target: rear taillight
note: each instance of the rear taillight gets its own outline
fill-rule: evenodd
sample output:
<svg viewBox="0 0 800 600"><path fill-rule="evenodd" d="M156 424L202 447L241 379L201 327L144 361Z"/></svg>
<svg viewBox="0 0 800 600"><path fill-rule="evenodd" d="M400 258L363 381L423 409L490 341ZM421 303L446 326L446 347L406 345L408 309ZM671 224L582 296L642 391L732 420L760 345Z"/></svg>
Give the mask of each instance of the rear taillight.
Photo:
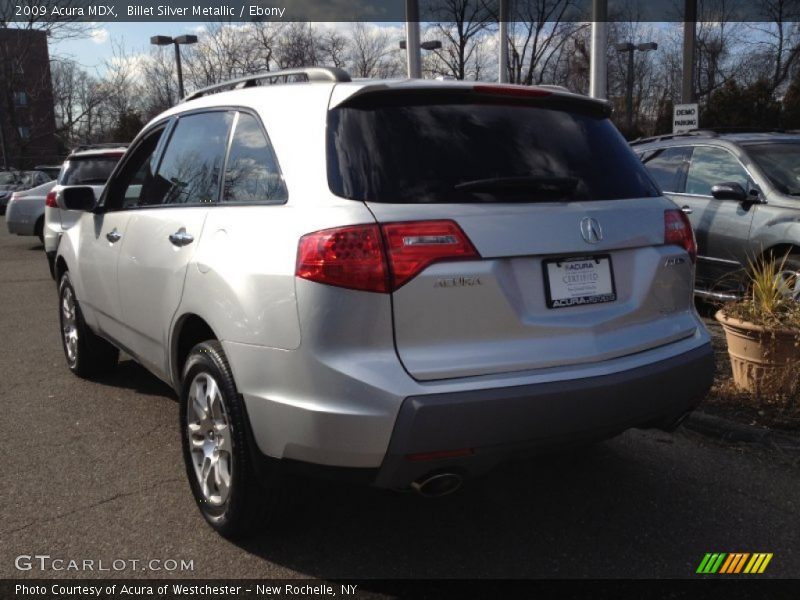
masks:
<svg viewBox="0 0 800 600"><path fill-rule="evenodd" d="M295 276L317 282L352 289L385 293L396 290L434 262L475 258L480 256L458 225L451 220L391 223L383 225L359 225L325 230L307 234L299 242Z"/></svg>
<svg viewBox="0 0 800 600"><path fill-rule="evenodd" d="M379 292L388 292L388 274L379 227L375 225L358 225L320 231L308 234L302 237L299 243L296 267L296 276L308 280L351 289Z"/></svg>
<svg viewBox="0 0 800 600"><path fill-rule="evenodd" d="M56 208L58 207L56 199L56 191L50 191L46 196L45 206L52 208Z"/></svg>
<svg viewBox="0 0 800 600"><path fill-rule="evenodd" d="M392 290L399 288L431 264L435 262L479 258L479 255L467 237L455 222L448 220L435 221L407 222L386 224L381 227L384 235L393 282Z"/></svg>
<svg viewBox="0 0 800 600"><path fill-rule="evenodd" d="M697 249L695 237L689 220L685 213L680 210L675 209L665 210L664 216L665 230L664 243L668 245L677 245L682 247L687 251L693 263L696 261L697 253Z"/></svg>

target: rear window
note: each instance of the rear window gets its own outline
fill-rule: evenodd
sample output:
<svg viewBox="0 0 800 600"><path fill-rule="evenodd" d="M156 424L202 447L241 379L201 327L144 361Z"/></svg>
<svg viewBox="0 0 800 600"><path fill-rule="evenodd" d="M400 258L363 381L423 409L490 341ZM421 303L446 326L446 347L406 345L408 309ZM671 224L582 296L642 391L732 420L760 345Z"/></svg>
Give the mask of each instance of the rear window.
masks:
<svg viewBox="0 0 800 600"><path fill-rule="evenodd" d="M655 197L659 192L623 138L608 119L591 114L518 104L432 103L400 104L394 102L390 105L339 107L328 112L328 184L333 193L344 198L385 203L463 203L547 200L595 200Z"/></svg>
<svg viewBox="0 0 800 600"><path fill-rule="evenodd" d="M59 185L101 185L105 184L122 154L116 155L90 156L72 158L65 162L58 179Z"/></svg>

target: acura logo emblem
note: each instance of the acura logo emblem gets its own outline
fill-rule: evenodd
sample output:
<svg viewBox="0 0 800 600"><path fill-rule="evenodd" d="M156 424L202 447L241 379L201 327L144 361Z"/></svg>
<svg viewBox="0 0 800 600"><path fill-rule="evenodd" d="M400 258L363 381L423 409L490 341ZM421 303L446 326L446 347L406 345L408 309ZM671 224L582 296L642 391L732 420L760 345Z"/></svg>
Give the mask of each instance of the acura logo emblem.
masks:
<svg viewBox="0 0 800 600"><path fill-rule="evenodd" d="M582 237L587 243L594 244L600 242L603 238L603 231L598 221L594 218L586 217L581 220L580 225L580 229Z"/></svg>

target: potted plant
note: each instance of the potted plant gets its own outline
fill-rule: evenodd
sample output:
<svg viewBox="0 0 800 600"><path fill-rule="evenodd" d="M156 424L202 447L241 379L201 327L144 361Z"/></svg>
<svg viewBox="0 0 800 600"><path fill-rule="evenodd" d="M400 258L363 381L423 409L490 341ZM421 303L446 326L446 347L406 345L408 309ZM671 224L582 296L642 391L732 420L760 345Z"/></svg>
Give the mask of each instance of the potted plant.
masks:
<svg viewBox="0 0 800 600"><path fill-rule="evenodd" d="M725 332L735 385L741 389L753 393L756 397L773 396L794 396L800 376L800 302L793 300L791 292L794 288L798 274L789 272L785 265L786 257L782 259L772 256L765 256L751 263L748 275L750 289L741 300L726 303L714 316Z"/></svg>

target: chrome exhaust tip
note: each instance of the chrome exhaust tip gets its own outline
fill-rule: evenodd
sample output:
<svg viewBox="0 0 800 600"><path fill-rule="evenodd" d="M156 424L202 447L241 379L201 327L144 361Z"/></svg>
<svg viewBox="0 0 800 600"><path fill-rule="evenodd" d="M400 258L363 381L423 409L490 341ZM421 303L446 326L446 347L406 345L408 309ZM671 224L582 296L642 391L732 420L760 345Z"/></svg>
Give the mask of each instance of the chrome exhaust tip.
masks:
<svg viewBox="0 0 800 600"><path fill-rule="evenodd" d="M454 493L461 487L463 480L462 476L454 473L437 473L437 474L426 476L416 481L411 484L411 489L420 495L429 498L440 497Z"/></svg>

